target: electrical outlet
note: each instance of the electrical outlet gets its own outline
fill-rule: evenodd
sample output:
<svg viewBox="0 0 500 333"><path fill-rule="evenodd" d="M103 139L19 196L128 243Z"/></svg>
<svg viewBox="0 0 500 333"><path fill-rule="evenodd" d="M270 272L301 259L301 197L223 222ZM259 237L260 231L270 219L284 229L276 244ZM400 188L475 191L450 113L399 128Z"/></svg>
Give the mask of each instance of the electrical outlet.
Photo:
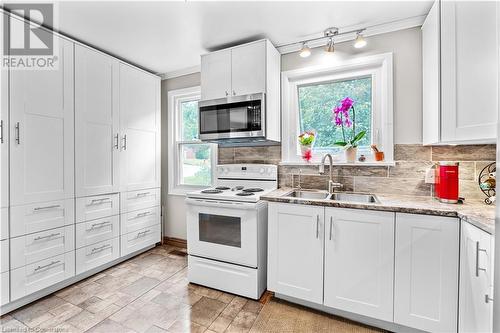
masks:
<svg viewBox="0 0 500 333"><path fill-rule="evenodd" d="M425 175L425 183L430 184L435 184L435 169L436 168L432 167L428 169L427 168Z"/></svg>

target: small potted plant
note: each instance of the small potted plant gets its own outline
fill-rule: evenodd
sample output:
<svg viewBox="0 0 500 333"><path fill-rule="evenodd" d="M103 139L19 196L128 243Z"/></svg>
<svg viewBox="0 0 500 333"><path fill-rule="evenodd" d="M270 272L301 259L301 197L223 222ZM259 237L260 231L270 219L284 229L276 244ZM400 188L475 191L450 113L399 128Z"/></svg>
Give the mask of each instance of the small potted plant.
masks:
<svg viewBox="0 0 500 333"><path fill-rule="evenodd" d="M358 145L360 141L365 135L367 131L361 131L356 134L354 100L346 96L338 105L333 108L333 116L335 125L342 128L343 141L335 142L335 145L343 147L345 151L346 162L350 163L354 163L356 159ZM351 117L350 113L352 113L352 121ZM345 133L350 129L349 133Z"/></svg>
<svg viewBox="0 0 500 333"><path fill-rule="evenodd" d="M301 150L301 155L304 160L308 162L312 159L312 150L315 140L316 135L315 132L311 131L305 131L298 136L299 145Z"/></svg>

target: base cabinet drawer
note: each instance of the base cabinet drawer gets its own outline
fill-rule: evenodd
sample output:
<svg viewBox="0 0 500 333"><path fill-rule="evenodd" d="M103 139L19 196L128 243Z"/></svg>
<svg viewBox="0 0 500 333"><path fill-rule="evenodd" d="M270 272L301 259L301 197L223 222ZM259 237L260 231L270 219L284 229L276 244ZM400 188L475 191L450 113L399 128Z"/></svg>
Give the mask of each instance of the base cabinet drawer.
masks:
<svg viewBox="0 0 500 333"><path fill-rule="evenodd" d="M148 189L136 191L128 192L121 192L121 213L124 213L152 207L160 205L160 190L158 187L153 189Z"/></svg>
<svg viewBox="0 0 500 333"><path fill-rule="evenodd" d="M102 265L112 261L120 257L120 241L119 237L117 237L112 239L101 242L82 248L76 250L76 274L79 274Z"/></svg>
<svg viewBox="0 0 500 333"><path fill-rule="evenodd" d="M120 229L120 216L118 215L108 217L76 224L76 248L81 248L93 244L111 239L120 236Z"/></svg>
<svg viewBox="0 0 500 333"><path fill-rule="evenodd" d="M160 224L139 230L125 235L121 235L121 256L124 256L149 246L155 244L160 241L160 234L161 236L160 228Z"/></svg>
<svg viewBox="0 0 500 333"><path fill-rule="evenodd" d="M17 269L11 270L11 300L13 301L67 279L75 275L75 253L73 251L67 253L36 262Z"/></svg>
<svg viewBox="0 0 500 333"><path fill-rule="evenodd" d="M9 303L10 299L10 285L9 272L5 272L0 274L0 305L3 305Z"/></svg>
<svg viewBox="0 0 500 333"><path fill-rule="evenodd" d="M28 205L11 207L10 237L17 237L23 235L60 227L67 225L73 224L75 216L74 211L74 199L68 199L66 200L62 200L50 202L32 204Z"/></svg>
<svg viewBox="0 0 500 333"><path fill-rule="evenodd" d="M7 208L1 208L0 211L0 240L6 239L9 238L9 209Z"/></svg>
<svg viewBox="0 0 500 333"><path fill-rule="evenodd" d="M113 194L103 195L80 198L76 198L76 223L117 215L120 213L119 206L120 202L118 192Z"/></svg>
<svg viewBox="0 0 500 333"><path fill-rule="evenodd" d="M74 241L75 237L74 232L74 225L70 225L62 228L53 229L33 234L23 236L11 239L11 269L19 268L26 265L51 257L62 254L74 250Z"/></svg>
<svg viewBox="0 0 500 333"><path fill-rule="evenodd" d="M0 266L0 273L7 272L9 269L9 239L0 241L0 261L1 259Z"/></svg>
<svg viewBox="0 0 500 333"><path fill-rule="evenodd" d="M159 206L143 209L121 215L121 234L126 234L148 227L153 226L160 223L160 211Z"/></svg>

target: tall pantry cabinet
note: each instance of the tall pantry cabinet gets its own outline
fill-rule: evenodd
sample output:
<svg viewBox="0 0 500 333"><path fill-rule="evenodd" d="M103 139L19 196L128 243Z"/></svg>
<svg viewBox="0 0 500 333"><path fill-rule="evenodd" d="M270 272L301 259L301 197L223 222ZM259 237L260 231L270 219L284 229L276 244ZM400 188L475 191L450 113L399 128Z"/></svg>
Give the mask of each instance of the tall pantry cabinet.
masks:
<svg viewBox="0 0 500 333"><path fill-rule="evenodd" d="M5 313L101 270L153 246L161 239L160 179L160 78L134 67L106 54L62 36L54 34L58 66L51 70L30 70L2 69L1 84L0 143L0 224L0 250L1 264L0 313Z"/></svg>

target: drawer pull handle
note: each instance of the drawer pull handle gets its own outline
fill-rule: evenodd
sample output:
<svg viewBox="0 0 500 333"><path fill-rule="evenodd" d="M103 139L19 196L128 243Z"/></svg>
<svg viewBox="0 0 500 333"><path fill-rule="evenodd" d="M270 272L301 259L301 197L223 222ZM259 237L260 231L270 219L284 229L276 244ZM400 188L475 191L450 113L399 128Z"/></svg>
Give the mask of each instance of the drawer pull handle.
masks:
<svg viewBox="0 0 500 333"><path fill-rule="evenodd" d="M20 124L18 121L15 126L15 141L19 146L20 144Z"/></svg>
<svg viewBox="0 0 500 333"><path fill-rule="evenodd" d="M101 252L107 249L112 247L112 245L110 244L106 244L104 245L103 245L99 247L94 248L92 249L90 254L92 255L93 254Z"/></svg>
<svg viewBox="0 0 500 333"><path fill-rule="evenodd" d="M320 219L319 215L317 215L316 224L316 238L319 238L319 217Z"/></svg>
<svg viewBox="0 0 500 333"><path fill-rule="evenodd" d="M147 196L150 192L140 192L142 193L137 193L136 196L139 197Z"/></svg>
<svg viewBox="0 0 500 333"><path fill-rule="evenodd" d="M146 230L138 233L136 238L139 238L144 236L148 233L152 231L150 230Z"/></svg>
<svg viewBox="0 0 500 333"><path fill-rule="evenodd" d="M60 262L60 260L56 260L58 261L53 261L50 263L46 265L41 266L37 266L34 270L34 272L38 272L39 271L50 267Z"/></svg>
<svg viewBox="0 0 500 333"><path fill-rule="evenodd" d="M110 221L106 221L104 222L96 223L92 224L90 228L86 230L89 231L96 229L101 228L107 225L111 225L111 222Z"/></svg>
<svg viewBox="0 0 500 333"><path fill-rule="evenodd" d="M49 206L40 207L36 207L35 206L34 211L36 211L51 209L58 208L62 205L51 205Z"/></svg>
<svg viewBox="0 0 500 333"><path fill-rule="evenodd" d="M333 216L330 216L330 229L329 236L329 240L332 240L333 226Z"/></svg>
<svg viewBox="0 0 500 333"><path fill-rule="evenodd" d="M57 236L61 235L59 234L61 233L54 233L49 235L43 236L39 236L35 238L34 237L34 241L35 241L51 238Z"/></svg>
<svg viewBox="0 0 500 333"><path fill-rule="evenodd" d="M137 218L146 216L152 213L149 211L146 212L138 213L136 216Z"/></svg>
<svg viewBox="0 0 500 333"><path fill-rule="evenodd" d="M489 296L487 293L485 296L485 303L493 302L494 300L493 298L489 297Z"/></svg>
<svg viewBox="0 0 500 333"><path fill-rule="evenodd" d="M4 144L4 125L3 120L0 120L0 143Z"/></svg>
<svg viewBox="0 0 500 333"><path fill-rule="evenodd" d="M91 205L97 204L101 204L105 202L110 200L110 198L102 198L100 199L95 199L91 200L91 204L90 202Z"/></svg>

